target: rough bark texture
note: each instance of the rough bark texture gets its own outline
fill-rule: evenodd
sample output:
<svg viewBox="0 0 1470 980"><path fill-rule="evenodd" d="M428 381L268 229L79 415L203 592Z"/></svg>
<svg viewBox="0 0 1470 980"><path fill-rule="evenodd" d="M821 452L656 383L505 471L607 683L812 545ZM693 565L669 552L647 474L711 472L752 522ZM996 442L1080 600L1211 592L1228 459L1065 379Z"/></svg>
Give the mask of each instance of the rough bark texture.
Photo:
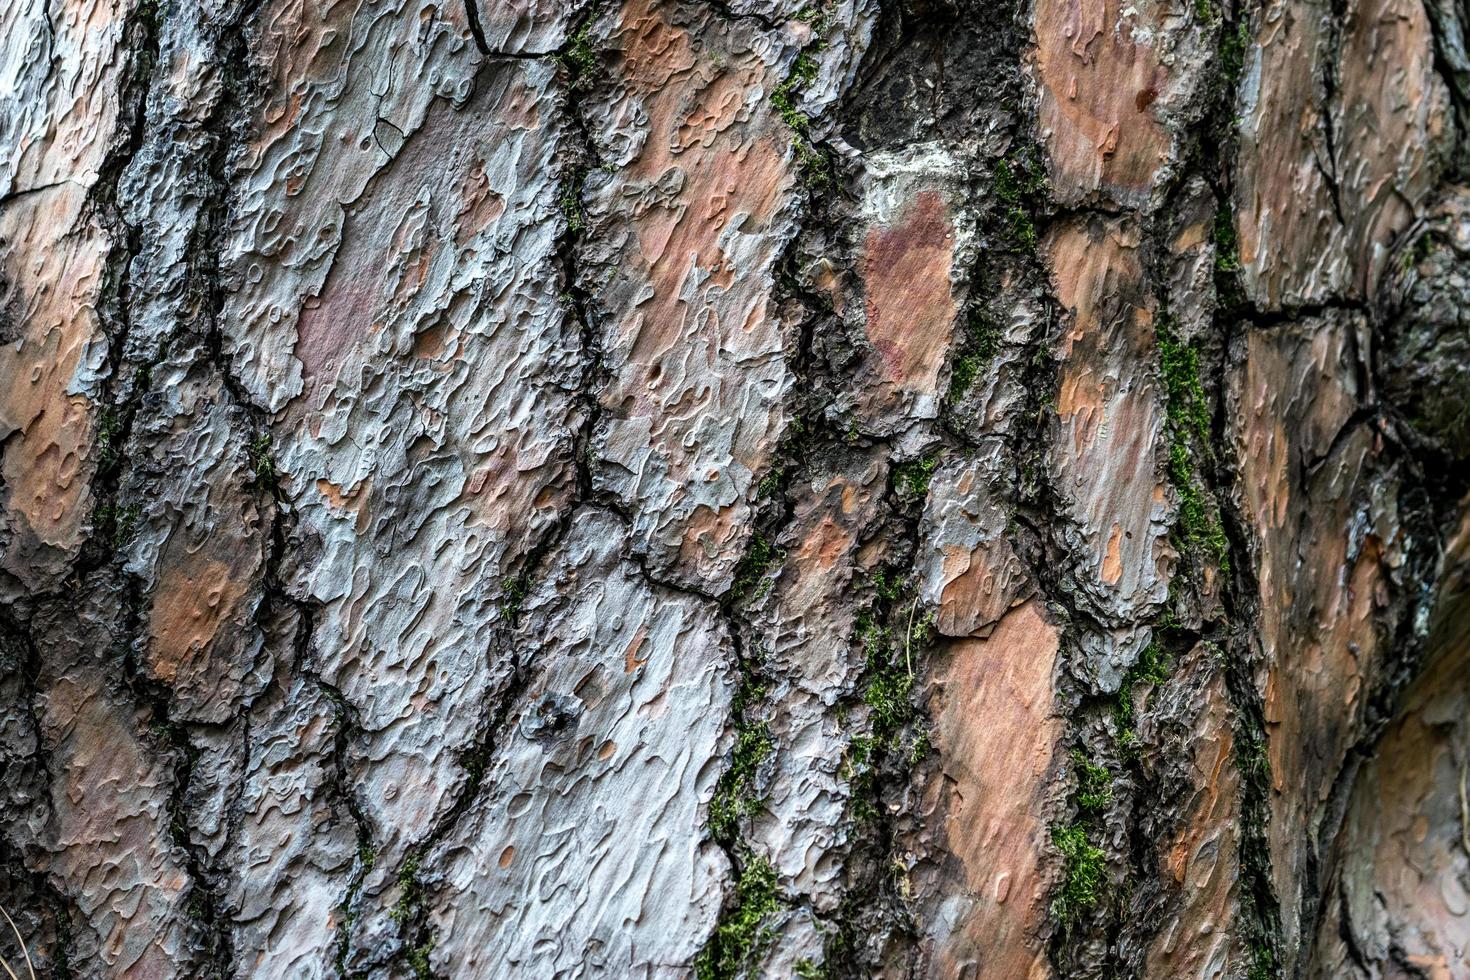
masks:
<svg viewBox="0 0 1470 980"><path fill-rule="evenodd" d="M1470 978L1470 4L1455 0L13 0L0 10L0 900L42 973L59 977L479 977Z"/></svg>

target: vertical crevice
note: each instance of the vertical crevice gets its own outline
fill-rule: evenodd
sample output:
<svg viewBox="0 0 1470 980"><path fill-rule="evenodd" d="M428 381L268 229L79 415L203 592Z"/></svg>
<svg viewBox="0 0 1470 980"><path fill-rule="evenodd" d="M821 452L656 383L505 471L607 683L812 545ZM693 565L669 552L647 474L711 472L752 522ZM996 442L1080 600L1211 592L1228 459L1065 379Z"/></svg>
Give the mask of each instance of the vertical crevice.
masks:
<svg viewBox="0 0 1470 980"><path fill-rule="evenodd" d="M490 55L490 49L485 36L481 22L479 8L477 0L464 0L464 7L468 24L477 48L482 55Z"/></svg>

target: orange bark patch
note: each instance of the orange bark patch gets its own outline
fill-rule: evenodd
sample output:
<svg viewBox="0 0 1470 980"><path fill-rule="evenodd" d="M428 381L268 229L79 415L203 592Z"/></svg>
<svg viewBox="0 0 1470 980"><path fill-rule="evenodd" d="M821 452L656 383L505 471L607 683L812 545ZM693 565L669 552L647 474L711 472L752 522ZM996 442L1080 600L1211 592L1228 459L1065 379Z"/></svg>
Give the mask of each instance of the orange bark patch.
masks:
<svg viewBox="0 0 1470 980"><path fill-rule="evenodd" d="M184 899L191 881L169 836L168 815L159 804L172 784L172 773L155 746L145 745L137 730L137 711L111 700L105 679L95 667L73 665L47 689L39 727L58 769L51 790L52 813L46 831L53 858L48 872L70 889L88 894L97 909L117 911L85 919L97 928L99 971L107 976L134 980L177 975L177 944L183 941Z"/></svg>
<svg viewBox="0 0 1470 980"><path fill-rule="evenodd" d="M648 662L646 657L640 659L637 655L647 638L647 626L641 626L631 640L624 654L625 673L632 673L639 667Z"/></svg>
<svg viewBox="0 0 1470 980"><path fill-rule="evenodd" d="M1342 235L1322 166L1326 151L1323 112L1317 97L1325 19L1302 10L1291 0L1274 0L1261 15L1253 58L1260 80L1259 93L1242 118L1235 223L1244 284L1259 303L1320 301L1343 284L1346 272Z"/></svg>
<svg viewBox="0 0 1470 980"><path fill-rule="evenodd" d="M661 388L662 358L673 352L713 362L724 335L746 324L722 321L714 307L691 307L686 283L701 272L727 287L734 283L718 240L734 218L767 226L793 180L772 137L742 138L739 125L751 121L744 95L765 82L765 66L756 60L722 71L694 57L688 33L667 23L663 7L651 2L632 2L622 12L629 44L623 49L624 73L633 89L646 93L644 104L651 135L641 154L624 169L627 181L653 183L666 174L677 173L684 187L667 205L642 208L633 220L640 253L647 263L651 295L623 325L624 335L632 335L631 367L642 375L631 390Z"/></svg>
<svg viewBox="0 0 1470 980"><path fill-rule="evenodd" d="M929 975L995 978L1041 978L1051 974L1037 932L1046 916L1041 858L1048 828L1045 813L1054 747L1063 727L1054 712L1052 679L1059 645L1056 630L1042 615L1040 602L1029 601L1002 618L989 638L956 642L934 670L929 708L934 721L933 741L940 767L925 796L940 815L943 853L936 870L920 875L918 901L945 910L923 918L930 930L920 941L930 963Z"/></svg>
<svg viewBox="0 0 1470 980"><path fill-rule="evenodd" d="M1341 914L1352 915L1349 931L1339 917L1328 914L1319 926L1316 955L1308 976L1403 975L1398 963L1414 964L1419 976L1447 980L1464 977L1465 951L1470 945L1470 888L1466 887L1470 858L1466 845L1465 787L1470 777L1470 636L1464 628L1470 594L1464 589L1467 569L1452 543L1446 558L1449 574L1441 578L1440 611L1449 615L1432 627L1429 662L1405 695L1401 713L1379 740L1377 756L1364 767L1356 783L1336 846L1336 882L1328 883L1332 894L1342 889ZM1353 970L1346 965L1366 960L1366 970ZM1341 941L1349 933L1356 940L1350 948Z"/></svg>
<svg viewBox="0 0 1470 980"><path fill-rule="evenodd" d="M997 621L1007 610L1031 592L1031 586L1009 543L1003 540L987 541L973 551L954 546L946 549L943 566L946 582L936 623L940 632L948 636L984 635L987 626Z"/></svg>
<svg viewBox="0 0 1470 980"><path fill-rule="evenodd" d="M1089 541L1096 585L1128 603L1164 599L1170 567L1163 526L1166 515L1156 461L1164 417L1154 378L1153 310L1138 252L1139 231L1128 221L1078 220L1059 225L1043 245L1057 301L1070 312L1070 327L1062 336L1057 415L1061 426L1051 459L1054 470Z"/></svg>
<svg viewBox="0 0 1470 980"><path fill-rule="evenodd" d="M1035 71L1039 85L1041 130L1048 150L1057 194L1072 202L1100 190L1111 196L1135 200L1149 191L1170 148L1170 139L1154 108L1167 79L1152 41L1141 38L1135 28L1139 18L1162 19L1153 16L1157 4L1144 4L1145 14L1132 11L1124 18L1119 0L1038 0L1035 11Z"/></svg>
<svg viewBox="0 0 1470 980"><path fill-rule="evenodd" d="M867 337L881 358L883 378L908 391L933 393L952 339L956 308L951 288L954 235L942 195L936 190L920 191L898 225L871 229L865 239L862 264L866 293Z"/></svg>
<svg viewBox="0 0 1470 980"><path fill-rule="evenodd" d="M245 619L242 601L248 593L260 555L246 541L213 538L194 550L171 542L165 551L150 617L149 665L153 674L170 685L178 682L181 673L202 673L210 670L206 656L222 630Z"/></svg>
<svg viewBox="0 0 1470 980"><path fill-rule="evenodd" d="M1442 155L1453 154L1446 144L1453 143L1449 93L1435 67L1434 31L1425 4L1414 0L1360 0L1348 21L1338 82L1341 100L1334 126L1344 139L1337 165L1342 173L1342 203L1348 219L1357 285L1361 295L1372 296L1389 256L1386 246L1421 213L1423 203L1438 185Z"/></svg>
<svg viewBox="0 0 1470 980"><path fill-rule="evenodd" d="M866 564L857 554L859 530L871 519L875 498L873 489L881 477L866 465L832 477L823 484L804 484L799 493L792 524L782 545L788 548L788 556L782 566L776 591L784 607L794 616L825 603L855 569Z"/></svg>
<svg viewBox="0 0 1470 980"><path fill-rule="evenodd" d="M732 540L737 532L735 521L739 515L735 507L725 507L717 510L706 506L700 506L690 515L680 546L680 556L692 566L717 554L725 542Z"/></svg>
<svg viewBox="0 0 1470 980"><path fill-rule="evenodd" d="M981 485L979 468L966 466L953 478L942 470L931 486L931 500L936 505L938 580L925 588L939 587L936 626L943 635L954 637L986 636L1007 612L1030 596L1033 587L1005 532L1007 518ZM932 556L928 575L933 576Z"/></svg>
<svg viewBox="0 0 1470 980"><path fill-rule="evenodd" d="M508 138L519 130L536 130L541 124L537 90L513 80L504 91L485 88L472 105L457 109L440 99L431 104L421 126L366 187L359 199L343 209L339 239L330 272L318 295L306 298L300 307L294 354L301 362L307 402L318 388L329 387L359 344L421 312L424 296L451 262L504 216L507 201L491 184L485 170L484 148L488 141ZM340 207L334 200L325 207Z"/></svg>
<svg viewBox="0 0 1470 980"><path fill-rule="evenodd" d="M613 377L600 398L607 408L598 449L621 474L638 474L618 494L668 494L659 534L661 558L713 580L730 574L747 526L749 476L763 472L781 425L780 393L786 383L785 339L770 298L770 270L779 241L774 231L794 185L788 133L770 105L769 95L781 78L764 42L754 43L743 27L695 28L703 15L671 3L629 0L609 38L610 67L626 88L626 126L641 136L625 161L609 179L589 182L589 218L594 234L621 247L612 275L595 298L607 311L604 340ZM710 417L732 420L729 441L711 441L701 434ZM631 484L658 481L659 490Z"/></svg>
<svg viewBox="0 0 1470 980"><path fill-rule="evenodd" d="M359 533L365 530L368 520L367 500L371 480L365 480L349 488L344 489L325 479L318 479L315 487L333 509L355 514L355 530Z"/></svg>
<svg viewBox="0 0 1470 980"><path fill-rule="evenodd" d="M61 570L63 561L80 549L82 525L88 512L88 485L95 466L96 409L87 398L70 390L82 369L89 345L101 335L94 308L101 284L106 237L96 225L81 218L85 192L71 185L21 197L0 215L0 238L9 246L1 276L16 286L9 296L0 296L22 331L17 342L0 345L0 440L19 432L19 437L5 445L3 463L4 508L15 524L15 536L0 565L25 580Z"/></svg>
<svg viewBox="0 0 1470 980"><path fill-rule="evenodd" d="M1106 552L1102 566L1102 579L1110 585L1116 584L1121 576L1122 570L1121 548L1120 544L1123 532L1120 525L1114 524L1107 543Z"/></svg>

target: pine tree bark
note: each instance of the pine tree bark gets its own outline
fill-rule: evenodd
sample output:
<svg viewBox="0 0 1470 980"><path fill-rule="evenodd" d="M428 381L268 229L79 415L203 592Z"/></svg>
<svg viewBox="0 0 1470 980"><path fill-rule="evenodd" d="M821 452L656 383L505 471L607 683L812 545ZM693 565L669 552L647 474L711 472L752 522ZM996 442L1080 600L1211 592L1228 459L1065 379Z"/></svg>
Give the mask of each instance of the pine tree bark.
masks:
<svg viewBox="0 0 1470 980"><path fill-rule="evenodd" d="M1354 977L1470 978L1470 9L1462 0L366 0L14 0L0 17L0 792L0 897L40 975L63 977Z"/></svg>

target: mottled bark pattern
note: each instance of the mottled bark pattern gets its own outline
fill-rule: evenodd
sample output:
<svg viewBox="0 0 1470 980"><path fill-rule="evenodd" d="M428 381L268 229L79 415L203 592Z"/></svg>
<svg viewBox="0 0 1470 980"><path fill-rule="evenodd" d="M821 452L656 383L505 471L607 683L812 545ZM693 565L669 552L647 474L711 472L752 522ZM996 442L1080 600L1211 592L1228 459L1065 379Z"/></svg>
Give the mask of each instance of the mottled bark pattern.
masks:
<svg viewBox="0 0 1470 980"><path fill-rule="evenodd" d="M41 974L59 977L460 977L1470 978L1470 7L1462 0L15 0L0 11L0 898Z"/></svg>

